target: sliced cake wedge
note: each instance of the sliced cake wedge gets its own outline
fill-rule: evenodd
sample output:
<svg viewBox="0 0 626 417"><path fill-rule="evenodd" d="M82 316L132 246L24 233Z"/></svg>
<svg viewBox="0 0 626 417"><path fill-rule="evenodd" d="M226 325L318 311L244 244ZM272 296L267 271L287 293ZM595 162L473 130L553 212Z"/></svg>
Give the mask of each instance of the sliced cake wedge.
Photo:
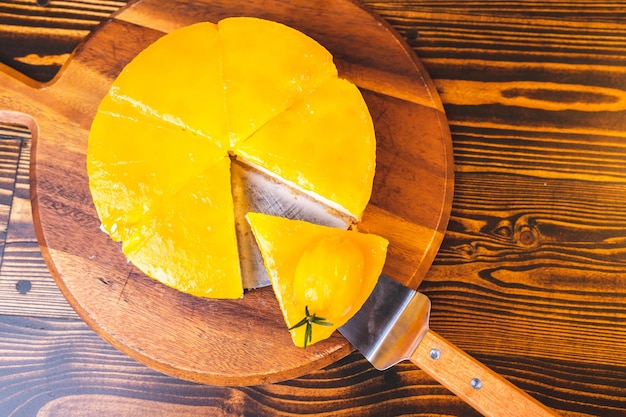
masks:
<svg viewBox="0 0 626 417"><path fill-rule="evenodd" d="M336 329L344 324L359 310L374 288L385 264L388 241L379 236L325 226L259 213L248 213L247 218L257 242L287 327L296 346L305 347L329 337Z"/></svg>

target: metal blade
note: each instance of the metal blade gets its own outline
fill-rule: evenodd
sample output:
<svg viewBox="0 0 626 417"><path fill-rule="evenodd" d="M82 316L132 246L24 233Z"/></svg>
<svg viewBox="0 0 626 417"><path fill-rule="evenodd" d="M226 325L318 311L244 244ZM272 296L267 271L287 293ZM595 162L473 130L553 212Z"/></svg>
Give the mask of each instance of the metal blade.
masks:
<svg viewBox="0 0 626 417"><path fill-rule="evenodd" d="M340 333L354 346L379 370L384 370L410 357L428 330L431 303L427 296L402 285L382 274L372 293L360 310L346 324L339 328Z"/></svg>

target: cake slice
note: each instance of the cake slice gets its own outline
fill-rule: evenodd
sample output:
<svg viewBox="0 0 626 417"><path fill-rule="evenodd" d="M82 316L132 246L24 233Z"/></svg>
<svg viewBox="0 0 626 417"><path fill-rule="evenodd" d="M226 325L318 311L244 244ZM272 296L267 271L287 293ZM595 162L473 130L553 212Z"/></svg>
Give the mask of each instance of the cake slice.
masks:
<svg viewBox="0 0 626 417"><path fill-rule="evenodd" d="M223 153L214 142L156 119L146 117L136 109L107 95L102 102L92 125L88 144L87 163L90 191L103 228L115 241L129 239L129 228L147 217L154 216L158 205L170 199L184 185L197 176L211 164L223 157Z"/></svg>
<svg viewBox="0 0 626 417"><path fill-rule="evenodd" d="M358 88L347 80L332 77L310 94L302 97L289 108L275 117L250 137L235 147L235 153L239 159L258 167L271 176L278 177L282 181L309 194L326 205L349 216L355 221L359 220L370 198L376 162L376 142L373 124L369 112Z"/></svg>
<svg viewBox="0 0 626 417"><path fill-rule="evenodd" d="M260 250L287 327L296 346L305 347L329 337L336 329L344 324L359 310L374 288L384 266L388 241L379 236L312 224L307 222L258 213L248 213L247 217Z"/></svg>
<svg viewBox="0 0 626 417"><path fill-rule="evenodd" d="M228 113L228 124L231 140L231 146L246 138L270 120L293 104L295 100L313 91L328 78L337 76L337 72L332 56L324 47L308 36L288 26L275 22L252 17L225 18L218 22L222 54L222 61Z"/></svg>
<svg viewBox="0 0 626 417"><path fill-rule="evenodd" d="M137 232L141 234L141 241L131 246L126 243L123 247L126 256L145 273L161 282L182 292L201 297L222 298L240 298L243 294L239 266L235 231L233 202L230 191L230 161L228 157L224 157L204 171L184 186L170 199L163 204L158 213L142 222Z"/></svg>
<svg viewBox="0 0 626 417"><path fill-rule="evenodd" d="M119 101L126 101L148 117L158 119L164 123L206 137L227 150L228 138L220 40L217 25L209 22L203 22L181 28L162 37L138 54L117 77L110 91L111 95Z"/></svg>

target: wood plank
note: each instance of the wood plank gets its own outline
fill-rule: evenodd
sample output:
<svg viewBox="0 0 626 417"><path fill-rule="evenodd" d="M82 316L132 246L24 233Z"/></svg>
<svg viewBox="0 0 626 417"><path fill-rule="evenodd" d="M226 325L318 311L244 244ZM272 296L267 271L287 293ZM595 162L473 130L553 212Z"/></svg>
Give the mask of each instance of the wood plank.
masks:
<svg viewBox="0 0 626 417"><path fill-rule="evenodd" d="M52 80L67 61L76 47L87 37L92 30L127 3L125 0L108 0L104 1L74 0L60 1L39 0L35 1L16 1L0 2L0 62L10 66L39 82L46 82Z"/></svg>
<svg viewBox="0 0 626 417"><path fill-rule="evenodd" d="M0 165L7 168L0 173L4 179L1 183L7 183L2 188L6 194L6 203L1 205L6 213L4 217L0 215L0 226L2 230L0 245L2 249L0 260L0 314L21 315L37 317L79 318L60 291L49 272L41 254L34 229L30 199L29 173L31 136L27 129L23 127L0 124L0 149L5 149L5 152L0 152Z"/></svg>
<svg viewBox="0 0 626 417"><path fill-rule="evenodd" d="M505 365L505 371L520 387L538 358L551 358L552 365L543 370L547 386L540 391L555 398L575 398L566 393L563 368L589 368L589 374L578 381L596 382L594 371L603 374L607 367L622 368L626 358L621 353L625 335L621 323L626 316L623 292L626 260L624 132L625 36L622 4L602 2L513 2L391 1L368 3L407 36L434 79L443 100L453 136L455 159L455 195L450 223L441 249L421 288L433 301L432 327L475 356L488 355L487 363ZM584 406L572 408L579 412L607 416L624 414L624 409L607 398L602 411ZM601 392L621 392L608 381ZM589 394L575 393L587 405ZM547 401L548 405L563 409L568 406Z"/></svg>
<svg viewBox="0 0 626 417"><path fill-rule="evenodd" d="M213 416L217 415L296 416L313 413L318 416L391 416L407 414L424 417L438 415L472 417L480 415L411 364L403 363L384 372L375 370L357 352L319 371L285 382L246 387L224 387L196 384L162 375L138 363L117 351L97 336L82 321L0 316L0 408L5 416L30 417L36 415L67 417L91 415L97 411L112 416L145 415L154 416ZM514 353L495 357L478 355L479 359L488 361L495 370L508 374L510 379L550 406L580 411L570 416L619 416L626 408L626 400L617 385L626 378L626 371L623 366L607 364L595 367L583 366L576 367L567 361L556 362ZM559 389L575 382L576 390ZM545 386L546 372L552 385Z"/></svg>
<svg viewBox="0 0 626 417"><path fill-rule="evenodd" d="M73 319L78 319L77 315L60 292L46 266L37 243L24 243L20 242L7 244L0 270L0 314L5 314L38 317L49 317Z"/></svg>
<svg viewBox="0 0 626 417"><path fill-rule="evenodd" d="M313 407L318 409L321 415L351 416L358 410L359 415L396 415L408 402L415 403L415 415L432 415L433 406L447 412L464 412L467 417L477 415L459 401L453 400L450 404L442 405L440 400L451 395L444 389L435 385L420 371L410 366L403 366L386 373L375 371L360 355L354 354L331 366L301 379L281 383L239 388L202 385L175 379L152 371L117 351L97 336L81 321L0 316L0 408L2 414L16 417L37 415L66 417L92 415L95 409L113 416L144 415L156 416L175 415L235 416L253 413L257 416L296 416L304 414ZM352 397L357 391L368 397L365 401Z"/></svg>
<svg viewBox="0 0 626 417"><path fill-rule="evenodd" d="M4 126L0 125L0 241L5 242L6 238L10 212L14 191L20 150L22 141L20 136L23 132L21 129L10 126ZM4 248L3 244L0 248L0 256Z"/></svg>

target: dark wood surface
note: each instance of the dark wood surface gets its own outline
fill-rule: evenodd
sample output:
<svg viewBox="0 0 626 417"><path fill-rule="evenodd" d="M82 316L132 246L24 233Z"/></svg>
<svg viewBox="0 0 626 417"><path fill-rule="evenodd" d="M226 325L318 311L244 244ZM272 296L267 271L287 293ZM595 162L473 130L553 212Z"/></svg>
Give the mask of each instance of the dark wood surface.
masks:
<svg viewBox="0 0 626 417"><path fill-rule="evenodd" d="M625 142L626 28L623 2L573 2L369 1L365 2L408 39L436 84L448 117L454 145L455 189L451 219L441 249L420 287L434 303L430 327L544 403L569 416L626 416L626 297ZM0 416L150 415L214 415L475 416L475 412L411 364L401 364L385 372L376 371L356 352L321 370L285 382L237 388L201 385L165 376L135 362L99 338L72 311L49 276L37 251L28 202L29 135L23 128L3 127L0 134L0 223L4 242L0 270ZM28 34L33 26L70 25L70 20L28 20L56 7L53 0L45 11L15 2L3 2L1 53L7 51L8 32ZM55 41L53 32L49 39L51 51L66 40ZM80 3L67 2L61 8L80 9Z"/></svg>

